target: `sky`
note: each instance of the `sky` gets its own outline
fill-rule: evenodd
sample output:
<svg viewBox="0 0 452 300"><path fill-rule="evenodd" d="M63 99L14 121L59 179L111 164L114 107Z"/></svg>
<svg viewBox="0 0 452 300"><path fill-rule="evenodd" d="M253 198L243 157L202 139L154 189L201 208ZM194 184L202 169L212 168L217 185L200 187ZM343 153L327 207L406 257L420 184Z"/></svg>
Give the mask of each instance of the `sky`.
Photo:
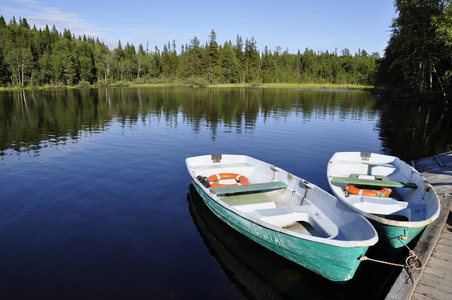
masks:
<svg viewBox="0 0 452 300"><path fill-rule="evenodd" d="M382 57L390 35L390 26L396 15L393 0L262 0L258 1L246 0L207 1L201 0L108 0L0 0L0 13L8 24L12 18L25 18L31 27L45 28L46 23L51 30L54 24L59 32L68 29L78 37L84 35L99 39L112 49L116 48L119 40L123 46L127 43L134 44L137 49L140 44L152 51L157 46L161 51L164 45L175 42L177 52L184 45L188 44L196 36L202 44L208 43L211 30L215 31L217 44L223 44L230 41L235 45L238 34L245 41L254 37L257 48L262 52L266 46L273 52L278 48L294 53L303 52L307 48L318 51L340 52L347 47L352 54L364 49L369 53L378 52Z"/></svg>

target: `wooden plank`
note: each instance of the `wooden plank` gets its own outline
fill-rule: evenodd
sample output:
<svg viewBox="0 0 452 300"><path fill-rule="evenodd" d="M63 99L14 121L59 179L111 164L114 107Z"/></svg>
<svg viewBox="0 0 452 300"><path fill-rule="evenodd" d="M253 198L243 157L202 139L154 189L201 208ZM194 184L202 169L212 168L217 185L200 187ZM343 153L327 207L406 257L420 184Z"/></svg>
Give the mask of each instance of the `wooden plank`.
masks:
<svg viewBox="0 0 452 300"><path fill-rule="evenodd" d="M442 267L446 267L452 268L452 252L450 252L450 247L449 250L448 248L449 252L443 251L442 248L438 247L437 246L439 245L437 245L434 252L432 255L429 260L435 261L435 260L442 264ZM451 280L452 278L452 272L451 275Z"/></svg>
<svg viewBox="0 0 452 300"><path fill-rule="evenodd" d="M233 206L240 205L252 204L268 202L272 202L272 201L268 196L263 193L252 193L254 194L249 194L235 195L224 197L222 200L229 205Z"/></svg>
<svg viewBox="0 0 452 300"><path fill-rule="evenodd" d="M428 299L433 300L431 299L440 300L450 299L450 294L439 289L433 287L420 285L418 290L416 290L416 294L423 295L423 298L418 298L414 297L411 299Z"/></svg>
<svg viewBox="0 0 452 300"><path fill-rule="evenodd" d="M445 228L441 237L438 242L438 244L444 245L447 246L452 247L452 232L450 232L448 228Z"/></svg>
<svg viewBox="0 0 452 300"><path fill-rule="evenodd" d="M424 294L420 294L416 292L414 293L413 294L413 295L411 299L414 300L431 300L433 299L429 297Z"/></svg>
<svg viewBox="0 0 452 300"><path fill-rule="evenodd" d="M434 173L432 173L424 174L424 177L427 178L431 178L440 180L445 182L449 182L450 184L450 175L452 174L452 170L447 170L441 169ZM436 180L433 182L436 183ZM449 181L446 180L449 179Z"/></svg>
<svg viewBox="0 0 452 300"><path fill-rule="evenodd" d="M422 173L431 173L440 172L441 170L448 169L452 166L452 151L445 153L417 160L415 162L416 169Z"/></svg>
<svg viewBox="0 0 452 300"><path fill-rule="evenodd" d="M448 188L448 192L450 192L452 188L452 182L450 179L452 172L452 150L451 152L440 154L436 156L433 156L422 159L416 161L416 169L433 185L438 184L437 180L441 180L445 178L449 179L446 186ZM438 163L438 159L442 162L442 166Z"/></svg>
<svg viewBox="0 0 452 300"><path fill-rule="evenodd" d="M446 272L441 272L439 271L435 268L428 267L425 271L422 282L418 282L423 284L423 285L430 286L437 288L442 288L440 289L450 292L452 295L452 285L450 285L450 278L448 278L448 273Z"/></svg>
<svg viewBox="0 0 452 300"><path fill-rule="evenodd" d="M440 154L437 156L440 157L441 161L447 166L448 164L452 164L452 151L446 153Z"/></svg>
<svg viewBox="0 0 452 300"><path fill-rule="evenodd" d="M244 185L230 186L220 187L214 188L210 188L211 193L222 194L232 194L250 192L263 191L277 189L287 188L287 184L283 182L279 181L271 181L273 182L260 183Z"/></svg>
<svg viewBox="0 0 452 300"><path fill-rule="evenodd" d="M438 163L441 167L445 167L445 165L441 159L438 155L434 155L434 156Z"/></svg>
<svg viewBox="0 0 452 300"><path fill-rule="evenodd" d="M447 274L445 275L435 269L430 268L426 268L425 272L423 276L422 281L422 282L417 283L420 284L436 288L441 289L448 292L452 294L452 287L450 284L450 278L448 278Z"/></svg>
<svg viewBox="0 0 452 300"><path fill-rule="evenodd" d="M431 183L435 181L427 178L428 177L445 172L445 173L449 172L449 179L450 177L450 173L452 169L452 151L449 152L425 158L415 161L415 165L417 170L422 173L425 178ZM452 183L452 182L449 182L449 193ZM441 161L442 165L438 162Z"/></svg>
<svg viewBox="0 0 452 300"><path fill-rule="evenodd" d="M400 182L392 181L383 176L380 176L385 178L372 180L373 179L364 179L353 176L357 174L353 174L349 176L351 177L333 177L331 181L333 183L339 183L356 184L376 186L389 187L412 188L416 189L417 185L413 183L407 182Z"/></svg>
<svg viewBox="0 0 452 300"><path fill-rule="evenodd" d="M428 266L425 269L424 274L425 276L420 281L425 280L426 275L431 274L433 275L431 276L436 276L442 278L447 278L451 276L450 270L446 269L446 265L443 261L439 260L434 260L430 259L428 262Z"/></svg>
<svg viewBox="0 0 452 300"><path fill-rule="evenodd" d="M440 278L431 274L429 274L428 279L420 281L415 289L422 293L422 290L431 288L437 291L441 291L443 293L448 294L452 294L452 287L449 280L446 280L442 278Z"/></svg>
<svg viewBox="0 0 452 300"><path fill-rule="evenodd" d="M441 237L443 237L438 241L437 246L438 253L439 252L443 252L452 254L452 241L446 238L443 238L444 234L444 232Z"/></svg>
<svg viewBox="0 0 452 300"><path fill-rule="evenodd" d="M435 187L438 186L446 186L444 187L450 190L450 185L452 185L452 177L451 179L452 173L448 174L435 174L435 176L430 176L424 177L431 185Z"/></svg>
<svg viewBox="0 0 452 300"><path fill-rule="evenodd" d="M436 169L439 167L434 158L435 157L429 157L419 160L415 161L415 165L417 170L420 172L429 172L434 169Z"/></svg>
<svg viewBox="0 0 452 300"><path fill-rule="evenodd" d="M443 269L444 273L446 274L450 274L452 279L452 258L449 254L445 254L444 257L440 255L440 256L433 257L433 256L429 259L427 263L427 267L429 267L437 269Z"/></svg>

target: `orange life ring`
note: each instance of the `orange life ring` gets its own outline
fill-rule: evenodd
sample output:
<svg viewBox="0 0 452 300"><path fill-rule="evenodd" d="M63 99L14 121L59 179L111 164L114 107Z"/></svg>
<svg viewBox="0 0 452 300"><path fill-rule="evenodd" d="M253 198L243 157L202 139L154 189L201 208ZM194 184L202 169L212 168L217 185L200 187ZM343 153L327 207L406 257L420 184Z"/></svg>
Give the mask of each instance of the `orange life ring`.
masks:
<svg viewBox="0 0 452 300"><path fill-rule="evenodd" d="M345 187L346 192L350 193L350 194L366 196L377 197L386 197L390 195L392 191L392 189L388 188L384 188L380 187L380 190L374 190L362 189L358 188L359 186L360 185L347 184Z"/></svg>
<svg viewBox="0 0 452 300"><path fill-rule="evenodd" d="M215 174L208 177L207 180L209 183L211 187L223 187L228 186L242 185L246 185L250 184L248 178L242 175L233 173L218 173L220 174ZM216 183L216 181L220 180L224 180L222 179L235 179L237 183L233 184L224 184Z"/></svg>

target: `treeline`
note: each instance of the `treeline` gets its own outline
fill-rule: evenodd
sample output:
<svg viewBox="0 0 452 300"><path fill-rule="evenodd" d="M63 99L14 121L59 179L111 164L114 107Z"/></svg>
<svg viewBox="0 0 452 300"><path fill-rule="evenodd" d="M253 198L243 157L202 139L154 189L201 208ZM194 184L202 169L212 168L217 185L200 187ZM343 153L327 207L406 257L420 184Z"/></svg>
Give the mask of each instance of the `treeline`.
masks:
<svg viewBox="0 0 452 300"><path fill-rule="evenodd" d="M372 84L376 78L379 55L375 53L369 54L363 49L352 55L348 49L343 49L340 54L323 51L316 52L308 48L295 54L279 49L272 51L266 47L260 52L254 38L244 40L238 34L234 45L230 40L222 45L217 43L215 30L211 31L208 41L204 44L196 37L177 51L175 41L163 46L162 51L157 47L151 49L140 44L137 49L133 44L122 45L119 41L117 48L111 50L102 42L95 38L83 36L76 37L68 28L59 33L55 26L50 30L48 26L44 29L31 28L25 18L20 18L18 22L13 18L8 24L0 15L0 86L14 87L37 86L85 86L94 84L100 86L122 83L142 83L181 82L186 84L203 85L215 83L307 83Z"/></svg>

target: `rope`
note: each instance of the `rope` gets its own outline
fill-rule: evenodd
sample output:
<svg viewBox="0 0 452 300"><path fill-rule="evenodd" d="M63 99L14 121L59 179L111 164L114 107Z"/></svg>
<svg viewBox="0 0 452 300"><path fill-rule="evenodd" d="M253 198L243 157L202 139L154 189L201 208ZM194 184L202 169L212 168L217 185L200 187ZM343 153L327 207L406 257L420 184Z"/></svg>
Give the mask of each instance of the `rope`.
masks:
<svg viewBox="0 0 452 300"><path fill-rule="evenodd" d="M401 264L393 263L381 260L373 259L368 257L361 254L359 258L361 261L365 261L367 260L379 263L395 266L400 267L405 267L405 265Z"/></svg>
<svg viewBox="0 0 452 300"><path fill-rule="evenodd" d="M367 260L379 263L395 266L405 268L411 277L415 277L413 271L419 269L421 269L423 264L414 251L409 248L407 244L406 244L402 241L403 237L404 236L401 236L397 239L409 250L408 255L406 259L405 260L405 264L401 264L384 261L370 258L361 254L359 258L359 260L363 261ZM415 265L420 265L418 266Z"/></svg>
<svg viewBox="0 0 452 300"><path fill-rule="evenodd" d="M415 250L410 249L407 244L406 244L401 240L403 240L403 236L400 236L399 239L400 242L408 249L409 253L409 254L405 261L405 267L409 273L410 275L410 277L414 277L414 275L413 271L416 270L421 269L423 264L414 251ZM419 265L417 268L416 263L420 264Z"/></svg>

